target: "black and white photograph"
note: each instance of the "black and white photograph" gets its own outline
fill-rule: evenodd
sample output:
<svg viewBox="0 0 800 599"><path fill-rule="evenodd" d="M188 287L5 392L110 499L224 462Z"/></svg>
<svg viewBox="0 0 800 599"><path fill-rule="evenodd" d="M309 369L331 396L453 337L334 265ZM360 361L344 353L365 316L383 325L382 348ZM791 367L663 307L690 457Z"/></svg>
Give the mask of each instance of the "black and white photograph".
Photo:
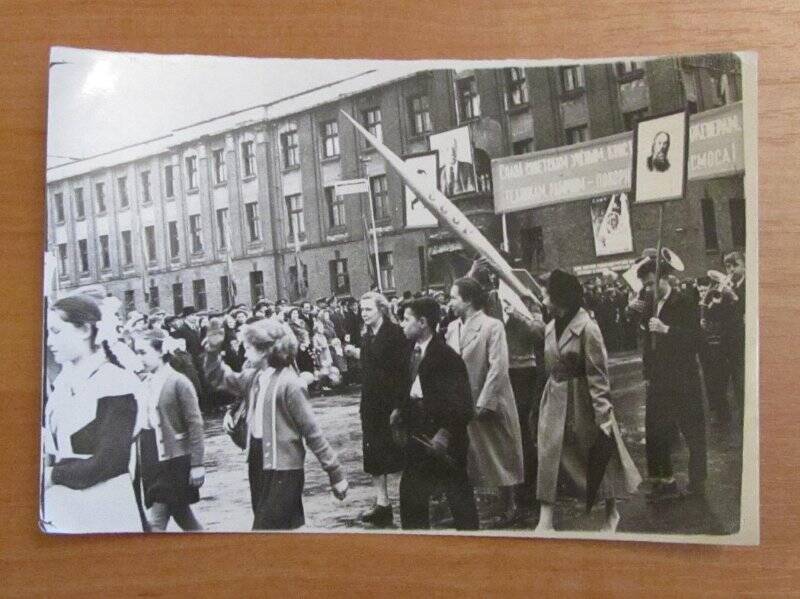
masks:
<svg viewBox="0 0 800 599"><path fill-rule="evenodd" d="M621 193L610 196L593 199L590 205L596 256L600 257L633 252L633 242L631 230L628 199L627 194Z"/></svg>
<svg viewBox="0 0 800 599"><path fill-rule="evenodd" d="M48 116L39 526L52 534L276 531L524 537L535 543L552 538L751 545L759 543L758 452L758 313L755 58L747 53L561 60L316 60L121 53L57 47L51 50Z"/></svg>

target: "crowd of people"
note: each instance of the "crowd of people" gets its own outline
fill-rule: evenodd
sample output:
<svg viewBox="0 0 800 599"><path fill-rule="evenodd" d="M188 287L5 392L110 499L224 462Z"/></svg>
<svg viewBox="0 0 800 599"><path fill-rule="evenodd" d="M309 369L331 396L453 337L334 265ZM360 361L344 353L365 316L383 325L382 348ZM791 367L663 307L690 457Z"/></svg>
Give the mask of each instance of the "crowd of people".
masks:
<svg viewBox="0 0 800 599"><path fill-rule="evenodd" d="M227 407L222 427L246 453L254 529L294 529L305 524L302 499L306 447L328 475L333 495L343 500L348 492L347 475L317 422L312 403L315 394L360 384L363 471L372 477L375 504L359 518L376 529L394 525L388 474L400 473L399 524L405 529L429 529L429 501L435 495L444 494L457 530L476 530L480 520L474 489L495 489L501 508L489 526L501 529L519 524L529 510L539 508L538 532L554 530L556 507L563 493L605 503L604 531L615 532L620 520L618 501L638 491L642 479L626 447L612 402L607 351L641 349L646 387L646 446L649 501L666 501L688 494L703 494L707 473L705 396L719 423L741 430L744 392L745 258L739 251L724 257L726 273L680 282L668 263L657 266L652 252L646 252L635 271L642 288L634 291L616 274L581 283L575 275L556 269L543 278L543 297L510 302L499 292L497 274L481 259L446 292L426 291L390 299L374 290L357 299L322 298L315 303L259 300L254 306L236 305L223 312L184 310L171 316L158 309L119 320L120 301L99 287L58 299L49 308L47 320L48 374L44 411L43 526L62 531L165 530L171 517L182 530L203 530L191 509L205 480L203 412ZM678 431L689 446L689 487L679 489L670 459Z"/></svg>

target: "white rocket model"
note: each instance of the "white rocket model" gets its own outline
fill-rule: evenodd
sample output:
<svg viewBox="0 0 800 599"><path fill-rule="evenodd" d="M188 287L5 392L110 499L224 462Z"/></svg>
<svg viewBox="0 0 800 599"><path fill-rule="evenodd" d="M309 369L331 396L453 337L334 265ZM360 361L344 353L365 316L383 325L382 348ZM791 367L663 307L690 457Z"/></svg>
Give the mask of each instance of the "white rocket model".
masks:
<svg viewBox="0 0 800 599"><path fill-rule="evenodd" d="M539 299L513 274L511 266L507 262L471 221L442 193L433 185L421 177L400 158L390 150L348 114L342 111L342 113L396 171L427 208L438 218L439 222L447 226L467 245L486 259L489 264L503 281L520 297L528 297L536 304L540 304Z"/></svg>

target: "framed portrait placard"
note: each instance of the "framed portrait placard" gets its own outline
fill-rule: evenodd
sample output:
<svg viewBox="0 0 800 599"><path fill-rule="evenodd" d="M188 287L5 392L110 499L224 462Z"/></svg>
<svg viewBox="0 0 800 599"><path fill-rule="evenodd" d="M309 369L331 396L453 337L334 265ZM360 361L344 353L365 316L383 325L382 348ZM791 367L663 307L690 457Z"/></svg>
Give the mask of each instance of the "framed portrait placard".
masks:
<svg viewBox="0 0 800 599"><path fill-rule="evenodd" d="M447 198L477 191L477 187L474 155L469 127L465 126L430 136L430 150L438 153L438 174L437 187Z"/></svg>
<svg viewBox="0 0 800 599"><path fill-rule="evenodd" d="M634 133L634 157L632 179L635 200L636 204L682 199L685 195L687 176L689 115L685 110L641 120L637 123Z"/></svg>
<svg viewBox="0 0 800 599"><path fill-rule="evenodd" d="M404 200L406 228L418 228L437 227L439 223L436 218L410 188L406 185L404 189ZM430 151L407 155L404 160L420 177L424 177L429 184L433 185L437 183L439 168L438 152Z"/></svg>

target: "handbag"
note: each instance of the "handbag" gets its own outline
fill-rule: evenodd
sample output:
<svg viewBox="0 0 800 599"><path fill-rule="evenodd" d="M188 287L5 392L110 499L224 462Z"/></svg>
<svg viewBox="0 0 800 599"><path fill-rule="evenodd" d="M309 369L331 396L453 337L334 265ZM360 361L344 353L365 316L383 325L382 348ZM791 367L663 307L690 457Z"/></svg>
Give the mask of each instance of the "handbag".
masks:
<svg viewBox="0 0 800 599"><path fill-rule="evenodd" d="M228 407L226 417L229 413L231 417L232 423L231 431L228 433L231 439L240 449L244 450L247 445L247 403L246 399L242 399L237 405Z"/></svg>

